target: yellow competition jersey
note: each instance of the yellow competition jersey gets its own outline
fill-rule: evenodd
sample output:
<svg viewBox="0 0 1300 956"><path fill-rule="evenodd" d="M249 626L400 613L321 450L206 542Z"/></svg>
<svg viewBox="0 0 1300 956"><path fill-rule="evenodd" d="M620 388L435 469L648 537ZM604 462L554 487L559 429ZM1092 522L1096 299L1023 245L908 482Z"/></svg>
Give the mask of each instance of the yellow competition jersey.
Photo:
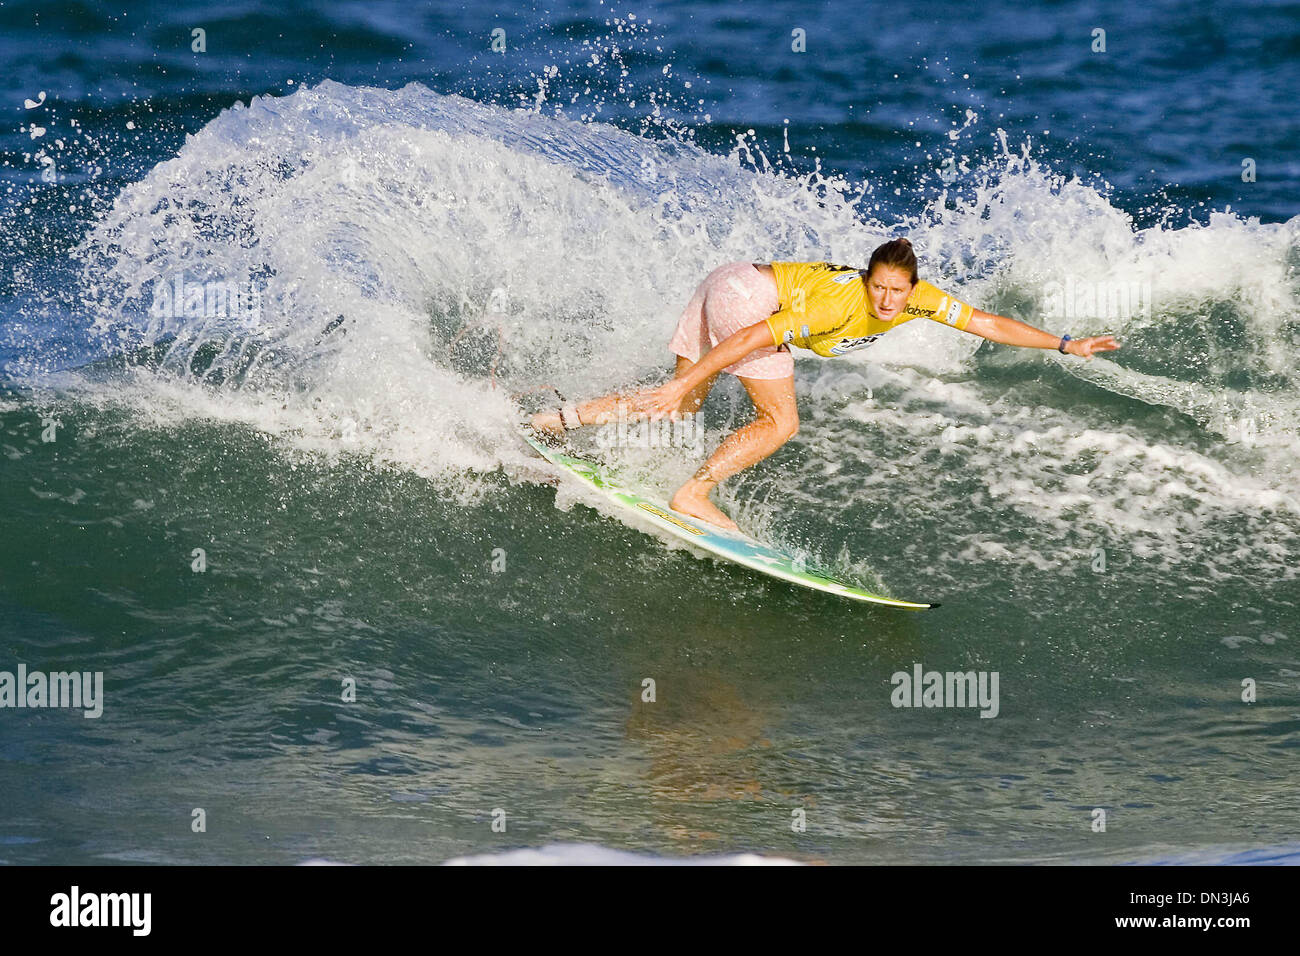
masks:
<svg viewBox="0 0 1300 956"><path fill-rule="evenodd" d="M871 344L882 334L918 316L926 317L964 331L973 314L972 307L923 280L916 284L903 309L893 321L885 321L876 316L866 293L865 270L823 262L771 262L777 285L780 309L766 319L776 346L787 343L812 350L825 357L833 357Z"/></svg>

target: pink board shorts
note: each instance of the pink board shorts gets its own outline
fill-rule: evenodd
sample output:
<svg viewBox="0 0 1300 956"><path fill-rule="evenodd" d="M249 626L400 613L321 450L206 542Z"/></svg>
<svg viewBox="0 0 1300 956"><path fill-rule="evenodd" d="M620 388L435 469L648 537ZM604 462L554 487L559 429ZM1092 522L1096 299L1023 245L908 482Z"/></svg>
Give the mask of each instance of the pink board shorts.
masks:
<svg viewBox="0 0 1300 956"><path fill-rule="evenodd" d="M714 269L698 286L680 318L668 347L676 354L696 362L711 349L741 329L762 321L780 308L775 281L760 271L750 262L732 262ZM740 377L759 379L780 379L793 376L794 367L793 358L787 345L759 348L722 371Z"/></svg>

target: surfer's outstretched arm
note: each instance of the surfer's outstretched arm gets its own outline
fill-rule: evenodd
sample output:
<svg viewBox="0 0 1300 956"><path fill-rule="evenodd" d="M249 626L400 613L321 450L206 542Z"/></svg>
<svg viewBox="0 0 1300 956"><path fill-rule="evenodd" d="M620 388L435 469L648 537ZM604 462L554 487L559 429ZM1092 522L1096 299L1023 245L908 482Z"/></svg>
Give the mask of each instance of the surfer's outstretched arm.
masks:
<svg viewBox="0 0 1300 956"><path fill-rule="evenodd" d="M1098 336L1080 339L1070 339L1041 330L1012 318L975 309L971 318L964 330L997 343L1022 347L1059 349L1063 346L1065 351L1091 360L1095 353L1121 348L1111 335Z"/></svg>

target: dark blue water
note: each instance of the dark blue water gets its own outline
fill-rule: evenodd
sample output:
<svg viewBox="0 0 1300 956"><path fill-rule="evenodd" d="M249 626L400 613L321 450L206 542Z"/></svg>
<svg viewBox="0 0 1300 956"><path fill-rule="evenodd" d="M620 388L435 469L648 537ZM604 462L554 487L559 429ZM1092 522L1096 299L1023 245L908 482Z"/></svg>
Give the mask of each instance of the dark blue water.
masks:
<svg viewBox="0 0 1300 956"><path fill-rule="evenodd" d="M671 856L743 852L829 862L1148 861L1274 862L1295 859L1294 762L1300 724L1296 348L1300 343L1300 8L1293 4L923 4L887 11L844 3L564 3L499 10L451 4L173 4L0 6L0 153L0 703L5 671L102 672L104 713L0 707L0 859L11 862L418 862L568 843ZM745 528L854 580L944 607L920 616L867 608L761 579L632 529L552 477L514 436L513 422L554 393L585 397L663 378L674 321L700 277L726 260L865 260L880 240L903 233L917 244L924 276L982 308L1072 335L1115 333L1125 348L1090 364L912 323L862 355L797 363L800 434L769 459L723 485L717 500ZM1000 710L893 707L891 676L917 665L999 674ZM699 464L689 449L621 448L610 460L650 491L668 492ZM736 382L723 381L703 412L710 448L751 414ZM255 304L236 313L207 307L213 287Z"/></svg>

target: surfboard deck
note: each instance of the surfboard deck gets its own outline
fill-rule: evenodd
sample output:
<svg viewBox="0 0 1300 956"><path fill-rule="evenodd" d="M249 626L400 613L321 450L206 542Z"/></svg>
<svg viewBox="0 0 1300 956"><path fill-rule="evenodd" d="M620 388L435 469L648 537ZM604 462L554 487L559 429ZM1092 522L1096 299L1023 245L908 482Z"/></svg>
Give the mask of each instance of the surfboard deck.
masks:
<svg viewBox="0 0 1300 956"><path fill-rule="evenodd" d="M769 576L819 591L855 600L909 610L923 610L941 606L936 603L909 602L875 594L810 570L800 561L741 532L722 529L672 510L664 503L649 499L619 485L614 476L597 464L572 455L561 449L538 439L530 426L522 425L521 434L525 441L547 461L573 476L622 508L637 513L657 527L708 552Z"/></svg>

